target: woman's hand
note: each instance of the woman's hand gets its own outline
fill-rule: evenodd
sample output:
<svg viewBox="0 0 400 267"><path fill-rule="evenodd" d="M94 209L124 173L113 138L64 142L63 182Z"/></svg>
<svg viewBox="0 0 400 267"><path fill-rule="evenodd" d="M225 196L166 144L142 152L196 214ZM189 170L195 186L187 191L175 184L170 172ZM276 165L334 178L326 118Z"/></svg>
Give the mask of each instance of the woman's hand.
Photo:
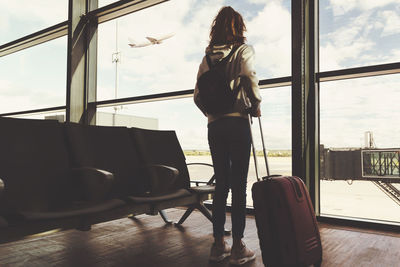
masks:
<svg viewBox="0 0 400 267"><path fill-rule="evenodd" d="M261 111L259 107L255 110L252 109L250 113L252 117L261 117Z"/></svg>

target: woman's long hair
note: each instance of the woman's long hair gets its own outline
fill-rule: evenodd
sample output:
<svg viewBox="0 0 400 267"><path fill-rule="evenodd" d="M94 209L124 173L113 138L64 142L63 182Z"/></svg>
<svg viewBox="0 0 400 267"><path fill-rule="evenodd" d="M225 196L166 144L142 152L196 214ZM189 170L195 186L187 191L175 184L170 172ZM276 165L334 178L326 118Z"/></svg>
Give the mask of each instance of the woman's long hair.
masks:
<svg viewBox="0 0 400 267"><path fill-rule="evenodd" d="M242 16L230 6L224 6L219 12L215 18L212 24L210 35L210 46L217 45L230 44L234 45L237 44L241 44L246 41L246 37L244 37L244 31L246 31L246 27L243 20Z"/></svg>

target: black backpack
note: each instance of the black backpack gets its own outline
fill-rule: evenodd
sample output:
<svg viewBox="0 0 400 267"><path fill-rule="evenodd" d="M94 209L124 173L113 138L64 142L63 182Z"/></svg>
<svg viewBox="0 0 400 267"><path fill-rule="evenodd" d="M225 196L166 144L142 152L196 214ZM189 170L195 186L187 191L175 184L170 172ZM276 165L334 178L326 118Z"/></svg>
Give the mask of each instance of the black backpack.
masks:
<svg viewBox="0 0 400 267"><path fill-rule="evenodd" d="M199 92L200 100L205 110L209 114L223 114L231 112L235 103L239 89L239 87L234 90L230 88L226 73L226 64L229 59L238 47L233 47L229 55L214 65L212 65L211 61L208 55L206 55L207 63L209 67L209 70L202 74L198 79L197 84Z"/></svg>

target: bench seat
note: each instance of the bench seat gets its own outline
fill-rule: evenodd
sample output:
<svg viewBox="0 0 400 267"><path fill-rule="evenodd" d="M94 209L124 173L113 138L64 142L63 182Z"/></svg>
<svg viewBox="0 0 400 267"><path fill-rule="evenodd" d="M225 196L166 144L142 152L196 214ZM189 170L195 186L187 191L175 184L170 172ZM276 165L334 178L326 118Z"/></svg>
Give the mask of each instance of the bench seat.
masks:
<svg viewBox="0 0 400 267"><path fill-rule="evenodd" d="M91 215L97 213L103 212L112 209L114 209L121 206L126 205L125 201L118 199L111 199L96 203L85 202L77 203L73 203L76 205L73 205L53 211L38 212L32 211L20 211L16 214L20 215L23 220L33 221L38 220L45 220L60 219L70 217L86 215Z"/></svg>
<svg viewBox="0 0 400 267"><path fill-rule="evenodd" d="M4 228L8 226L8 222L2 217L0 215L0 229L4 227Z"/></svg>
<svg viewBox="0 0 400 267"><path fill-rule="evenodd" d="M74 229L86 231L94 224L139 214L161 215L166 223L170 223L165 214L164 209L185 206L200 209L207 217L211 216L201 203L213 193L213 185L191 187L183 153L173 131L166 132L173 137L171 146L179 148L170 152L171 160L165 160L169 147L153 141L165 132L141 130L139 135L133 134L131 129L124 127L91 126L73 123L60 123L56 121L7 118L0 117L0 164L0 243L10 242L33 234L56 230ZM160 151L160 159L154 156ZM175 156L179 158L177 162Z"/></svg>

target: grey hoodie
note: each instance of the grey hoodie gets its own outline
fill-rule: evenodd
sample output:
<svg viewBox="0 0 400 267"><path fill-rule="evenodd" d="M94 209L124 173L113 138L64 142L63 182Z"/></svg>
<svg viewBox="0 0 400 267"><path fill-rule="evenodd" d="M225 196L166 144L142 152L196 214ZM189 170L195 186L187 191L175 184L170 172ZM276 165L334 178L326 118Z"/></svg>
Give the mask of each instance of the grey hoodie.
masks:
<svg viewBox="0 0 400 267"><path fill-rule="evenodd" d="M238 86L242 86L239 92L234 108L234 112L220 115L215 115L207 114L202 106L197 85L197 82L194 91L194 101L198 107L208 118L208 123L209 123L223 117L231 116L248 118L245 110L248 108L255 110L258 108L261 101L261 97L256 74L254 67L254 52L253 47L243 43L233 54L227 63L226 68L227 77L230 81L230 86L232 90ZM207 47L205 52L210 58L213 64L218 61L219 61L228 56L232 49L232 45L217 45L219 46ZM209 70L209 69L205 55L198 69L197 79L205 72Z"/></svg>

